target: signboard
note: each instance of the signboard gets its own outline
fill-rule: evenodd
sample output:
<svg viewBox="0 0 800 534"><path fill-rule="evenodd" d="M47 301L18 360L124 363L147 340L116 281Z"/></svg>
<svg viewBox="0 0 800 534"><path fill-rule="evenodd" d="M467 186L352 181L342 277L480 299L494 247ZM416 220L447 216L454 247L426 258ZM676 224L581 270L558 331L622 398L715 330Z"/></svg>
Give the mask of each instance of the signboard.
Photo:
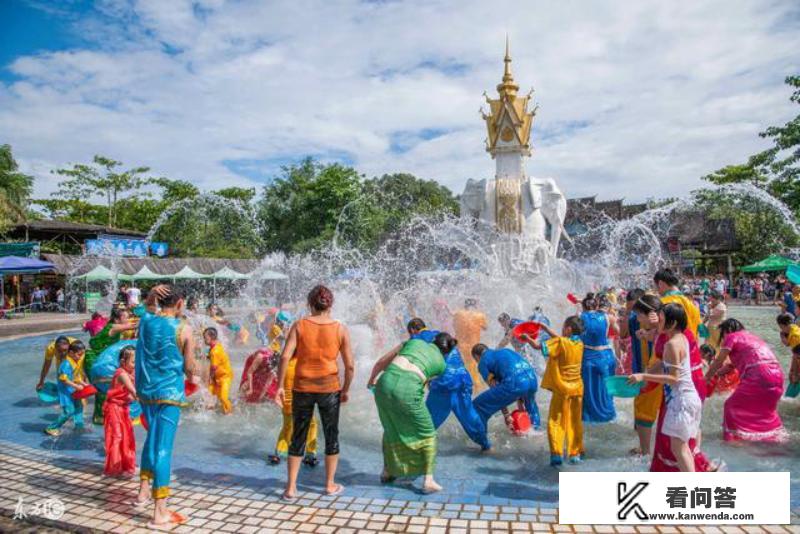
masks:
<svg viewBox="0 0 800 534"><path fill-rule="evenodd" d="M145 257L151 254L160 257L165 257L168 252L168 244L163 242L149 242L143 239L135 239L111 236L99 236L98 239L89 239L85 240L85 255L104 256Z"/></svg>
<svg viewBox="0 0 800 534"><path fill-rule="evenodd" d="M7 256L13 256L33 258L39 259L40 253L40 242L12 242L10 243L0 243L0 257Z"/></svg>
<svg viewBox="0 0 800 534"><path fill-rule="evenodd" d="M150 242L150 249L151 255L159 257L163 257L167 256L168 250L168 244L164 242Z"/></svg>

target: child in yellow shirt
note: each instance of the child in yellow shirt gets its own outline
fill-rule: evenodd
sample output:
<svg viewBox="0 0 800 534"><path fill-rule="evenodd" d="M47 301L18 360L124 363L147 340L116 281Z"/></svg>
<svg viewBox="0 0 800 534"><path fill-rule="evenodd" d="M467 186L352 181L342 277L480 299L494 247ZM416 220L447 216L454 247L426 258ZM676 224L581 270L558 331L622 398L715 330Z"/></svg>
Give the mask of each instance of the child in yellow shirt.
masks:
<svg viewBox="0 0 800 534"><path fill-rule="evenodd" d="M205 344L210 348L209 352L210 368L209 385L208 387L210 392L217 397L221 405L223 413L227 415L232 412L232 404L230 400L230 390L233 374L229 357L224 348L218 339L218 333L216 328L211 327L204 330L203 335Z"/></svg>
<svg viewBox="0 0 800 534"><path fill-rule="evenodd" d="M570 316L564 322L561 336L543 323L542 327L551 337L544 343L523 335L523 340L543 353L547 360L546 368L542 380L541 387L552 392L548 423L548 437L550 449L550 465L555 466L562 465L565 451L570 463L580 463L583 452L583 436L582 413L583 385L581 374L583 343L579 337L583 330L582 320L577 316Z"/></svg>
<svg viewBox="0 0 800 534"><path fill-rule="evenodd" d="M789 382L794 383L800 381L800 360L794 350L800 346L800 326L794 323L794 317L788 313L782 313L777 316L776 321L779 327L782 343L793 351L793 357L790 365Z"/></svg>

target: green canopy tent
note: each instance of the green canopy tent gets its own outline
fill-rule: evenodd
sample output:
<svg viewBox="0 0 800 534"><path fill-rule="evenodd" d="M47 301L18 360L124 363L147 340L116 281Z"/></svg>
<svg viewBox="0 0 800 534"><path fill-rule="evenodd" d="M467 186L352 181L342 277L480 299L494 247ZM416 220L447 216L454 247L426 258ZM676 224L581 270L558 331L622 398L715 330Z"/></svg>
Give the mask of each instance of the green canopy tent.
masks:
<svg viewBox="0 0 800 534"><path fill-rule="evenodd" d="M172 278L172 275L164 275L155 273L146 266L148 265L144 265L141 269L131 276L131 279L136 280L160 280Z"/></svg>
<svg viewBox="0 0 800 534"><path fill-rule="evenodd" d="M213 275L209 275L196 272L187 265L182 268L182 269L175 273L171 275L172 279L175 280L179 279L184 280L194 280L207 279L212 278Z"/></svg>
<svg viewBox="0 0 800 534"><path fill-rule="evenodd" d="M789 267L798 264L791 259L777 255L772 255L755 263L741 268L741 271L747 273L754 273L774 271L784 271Z"/></svg>
<svg viewBox="0 0 800 534"><path fill-rule="evenodd" d="M236 271L227 266L226 266L211 275L215 278L235 280L241 280L250 278L250 274L243 274Z"/></svg>
<svg viewBox="0 0 800 534"><path fill-rule="evenodd" d="M121 273L117 273L102 265L98 265L82 275L73 276L72 278L75 279L85 280L86 282L99 281L106 281L115 279L127 281L131 280L132 276Z"/></svg>
<svg viewBox="0 0 800 534"><path fill-rule="evenodd" d="M130 281L132 277L123 273L116 273L103 265L98 265L84 274L72 277L72 279L81 280L85 281L85 290L88 294L90 282L99 281L111 281L115 280Z"/></svg>
<svg viewBox="0 0 800 534"><path fill-rule="evenodd" d="M250 274L243 274L236 271L227 266L226 266L211 275L213 284L212 289L212 298L216 301L216 279L239 280L243 280L250 279Z"/></svg>

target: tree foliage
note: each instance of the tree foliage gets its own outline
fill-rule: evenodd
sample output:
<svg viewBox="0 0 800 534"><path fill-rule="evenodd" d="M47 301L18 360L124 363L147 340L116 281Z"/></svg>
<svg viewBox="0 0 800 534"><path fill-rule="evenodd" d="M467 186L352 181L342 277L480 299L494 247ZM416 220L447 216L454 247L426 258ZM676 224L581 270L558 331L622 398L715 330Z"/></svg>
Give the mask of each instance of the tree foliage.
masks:
<svg viewBox="0 0 800 534"><path fill-rule="evenodd" d="M263 222L264 243L267 251L281 251L304 252L334 241L341 246L354 247L361 250L373 250L415 216L435 217L458 212L458 202L449 190L433 181L420 179L410 174L394 174L368 179L358 174L355 169L337 164L323 165L309 158L296 165L283 168L283 174L264 188L262 197L258 202L258 219Z"/></svg>
<svg viewBox="0 0 800 534"><path fill-rule="evenodd" d="M257 215L262 224L264 245L267 251L305 252L317 248L333 239L342 210L349 204L357 200L362 191L361 177L355 169L338 164L323 165L307 157L300 164L282 167L282 173L263 189L262 196L257 205Z"/></svg>

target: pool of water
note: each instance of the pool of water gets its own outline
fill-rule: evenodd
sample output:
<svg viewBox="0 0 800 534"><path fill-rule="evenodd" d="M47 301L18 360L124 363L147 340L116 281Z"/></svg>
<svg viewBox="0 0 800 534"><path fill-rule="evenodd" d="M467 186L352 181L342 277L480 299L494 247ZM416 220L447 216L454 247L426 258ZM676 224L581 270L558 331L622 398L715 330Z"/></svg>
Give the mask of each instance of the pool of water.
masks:
<svg viewBox="0 0 800 534"><path fill-rule="evenodd" d="M550 467L546 436L542 431L522 438L510 436L498 418L492 419L491 429L496 452L484 456L465 436L453 417L441 429L436 475L446 490L439 495L421 497L410 483L386 487L377 481L381 468L381 430L372 396L364 387L373 355L364 354L361 327L353 327L357 359L361 360L352 401L342 409L340 476L349 496L408 500L422 498L433 501L527 506L534 503L556 503L558 498L558 472ZM280 427L280 411L273 405L238 405L233 416L226 417L197 406L184 410L177 437L173 464L176 477L209 481L232 475L244 484L280 488L285 475L285 466L269 466L264 459L272 450ZM98 460L103 459L103 431L99 426L87 433L77 433L67 428L60 438L45 437L41 430L58 415L57 407L41 405L34 391L45 345L54 336L40 336L0 343L0 357L4 370L0 377L0 438L62 455ZM703 450L712 458L723 458L731 471L791 471L793 508L800 504L798 453L800 444L799 401L784 399L779 409L791 439L782 445L723 444L721 428L723 398L713 397L705 404L703 422ZM589 471L639 471L648 469L648 463L626 455L638 443L632 427L633 409L630 399L617 399L618 420L608 424L585 427L586 461L580 466L567 468ZM787 369L790 352L779 343L774 308L733 307L732 314L772 344ZM317 491L324 480L323 467L302 469L301 487ZM237 381L247 350L230 351ZM538 395L539 410L546 415L550 394L542 389ZM139 446L145 437L142 429L135 427Z"/></svg>

